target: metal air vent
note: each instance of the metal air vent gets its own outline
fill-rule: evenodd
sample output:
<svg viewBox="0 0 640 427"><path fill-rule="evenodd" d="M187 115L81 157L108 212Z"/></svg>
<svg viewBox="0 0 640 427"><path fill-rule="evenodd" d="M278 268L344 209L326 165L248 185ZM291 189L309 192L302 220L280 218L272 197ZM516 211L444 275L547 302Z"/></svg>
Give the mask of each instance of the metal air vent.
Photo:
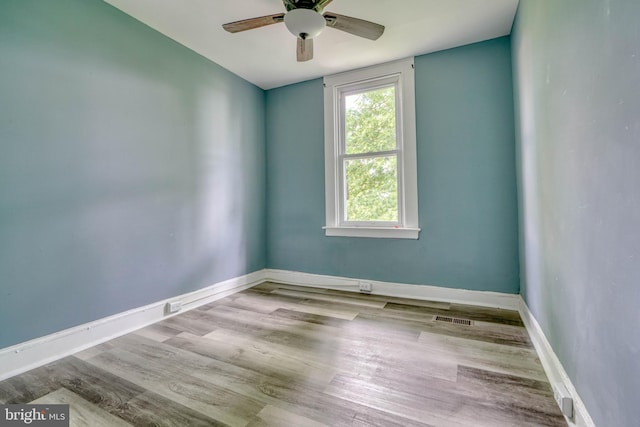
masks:
<svg viewBox="0 0 640 427"><path fill-rule="evenodd" d="M458 325L473 326L473 321L472 321L468 319L464 319L439 315L435 315L433 319L435 321L444 322Z"/></svg>

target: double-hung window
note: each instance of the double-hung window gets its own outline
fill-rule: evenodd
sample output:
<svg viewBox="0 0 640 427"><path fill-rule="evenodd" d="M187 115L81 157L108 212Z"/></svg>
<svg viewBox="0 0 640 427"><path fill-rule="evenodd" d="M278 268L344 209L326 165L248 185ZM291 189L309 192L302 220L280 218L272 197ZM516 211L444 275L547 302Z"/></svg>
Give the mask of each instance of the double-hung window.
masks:
<svg viewBox="0 0 640 427"><path fill-rule="evenodd" d="M413 58L332 76L324 77L325 123L325 152L326 236L338 236L418 239L419 230L418 225L414 76Z"/></svg>

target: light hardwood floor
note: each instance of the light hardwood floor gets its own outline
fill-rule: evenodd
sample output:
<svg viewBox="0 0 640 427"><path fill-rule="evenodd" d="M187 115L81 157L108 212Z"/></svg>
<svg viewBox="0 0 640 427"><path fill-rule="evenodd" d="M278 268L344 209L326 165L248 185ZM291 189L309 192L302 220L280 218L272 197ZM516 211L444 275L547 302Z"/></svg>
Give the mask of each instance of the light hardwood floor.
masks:
<svg viewBox="0 0 640 427"><path fill-rule="evenodd" d="M517 312L436 302L420 301L266 283L177 316L0 383L0 403L70 403L72 425L107 426L314 426L439 426L499 427L504 426L567 426L553 399L551 388ZM473 320L472 327L432 320L437 315Z"/></svg>

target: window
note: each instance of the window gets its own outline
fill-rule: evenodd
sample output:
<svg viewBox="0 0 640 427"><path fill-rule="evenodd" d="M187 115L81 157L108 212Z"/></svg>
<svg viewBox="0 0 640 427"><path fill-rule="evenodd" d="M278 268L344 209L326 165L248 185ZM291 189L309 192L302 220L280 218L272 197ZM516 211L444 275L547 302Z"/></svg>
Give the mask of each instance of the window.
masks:
<svg viewBox="0 0 640 427"><path fill-rule="evenodd" d="M331 76L324 77L325 129L326 236L336 236L417 239L420 231L418 227L414 81L413 58Z"/></svg>

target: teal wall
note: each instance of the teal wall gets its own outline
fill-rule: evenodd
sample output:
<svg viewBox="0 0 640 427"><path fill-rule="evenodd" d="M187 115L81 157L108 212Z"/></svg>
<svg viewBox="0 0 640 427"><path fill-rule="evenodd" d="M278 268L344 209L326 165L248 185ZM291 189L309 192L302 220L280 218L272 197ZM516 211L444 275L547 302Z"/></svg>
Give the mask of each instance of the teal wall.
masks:
<svg viewBox="0 0 640 427"><path fill-rule="evenodd" d="M0 11L0 348L203 287L265 267L265 185L264 92L99 0L3 0Z"/></svg>
<svg viewBox="0 0 640 427"><path fill-rule="evenodd" d="M419 240L374 239L325 237L322 228L325 222L323 108L322 80L315 80L271 90L266 94L268 181L268 264L270 268L403 283L426 284L456 288L517 293L519 289L516 177L510 39L506 37L416 58L416 96L420 234Z"/></svg>
<svg viewBox="0 0 640 427"><path fill-rule="evenodd" d="M518 167L521 223L522 293L587 407L596 425L610 427L640 426L640 290L640 24L640 3L636 0L521 0L512 36L518 149Z"/></svg>

